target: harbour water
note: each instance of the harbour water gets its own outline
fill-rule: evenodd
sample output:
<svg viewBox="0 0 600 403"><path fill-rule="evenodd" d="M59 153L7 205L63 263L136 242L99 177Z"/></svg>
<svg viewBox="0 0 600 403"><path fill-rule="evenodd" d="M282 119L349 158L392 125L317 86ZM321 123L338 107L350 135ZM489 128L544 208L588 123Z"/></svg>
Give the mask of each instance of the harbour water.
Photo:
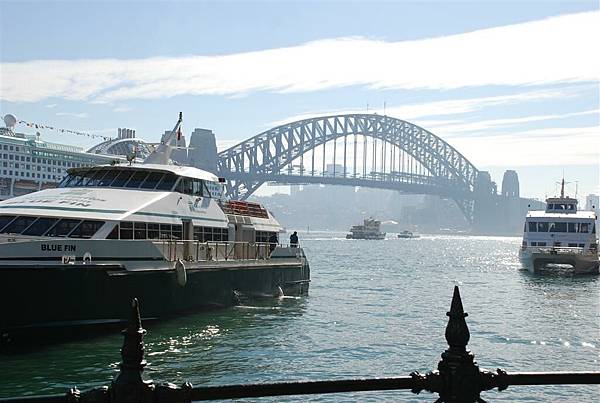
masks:
<svg viewBox="0 0 600 403"><path fill-rule="evenodd" d="M150 365L144 375L157 383L169 381L178 384L188 381L195 386L297 380L317 380L362 377L382 377L406 375L415 370L425 372L434 369L446 345L444 333L453 286L459 284L471 334L469 346L480 366L492 370L498 367L511 371L599 371L600 338L600 279L596 276L575 276L568 273L533 275L520 269L517 255L520 239L501 237L422 236L418 239L397 239L393 233L384 241L346 240L343 233L313 233L299 235L310 261L312 282L308 297L252 302L240 307L188 316L147 326L146 358ZM109 383L118 370L121 334L110 334L91 339L41 347L32 346L24 351L0 355L0 397L34 394L62 393L75 385L81 390ZM489 401L548 402L599 401L600 386L576 385L572 386L510 387L503 392L489 391L482 395ZM272 401L434 401L435 396L425 392L417 396L407 391L266 399Z"/></svg>

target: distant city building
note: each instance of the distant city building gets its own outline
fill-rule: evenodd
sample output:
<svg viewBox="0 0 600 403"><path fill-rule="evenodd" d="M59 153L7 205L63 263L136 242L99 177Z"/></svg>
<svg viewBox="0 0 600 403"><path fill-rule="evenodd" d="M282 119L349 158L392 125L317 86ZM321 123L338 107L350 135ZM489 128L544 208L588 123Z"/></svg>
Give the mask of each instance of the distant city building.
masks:
<svg viewBox="0 0 600 403"><path fill-rule="evenodd" d="M217 168L217 154L216 139L212 130L206 129L196 128L191 135L188 152L187 153L188 157L187 164L188 165L211 172L215 173Z"/></svg>
<svg viewBox="0 0 600 403"><path fill-rule="evenodd" d="M519 197L519 181L518 176L516 171L512 170L507 170L504 174L502 182L502 196L509 197Z"/></svg>

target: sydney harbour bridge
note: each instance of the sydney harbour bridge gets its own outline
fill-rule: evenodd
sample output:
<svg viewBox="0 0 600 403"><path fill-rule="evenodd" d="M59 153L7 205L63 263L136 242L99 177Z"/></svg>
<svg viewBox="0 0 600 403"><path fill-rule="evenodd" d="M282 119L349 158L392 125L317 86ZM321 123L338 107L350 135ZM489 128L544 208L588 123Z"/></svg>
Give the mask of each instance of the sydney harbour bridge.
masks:
<svg viewBox="0 0 600 403"><path fill-rule="evenodd" d="M496 189L487 172L480 171L456 149L436 135L421 127L401 119L375 114L349 114L335 116L315 117L285 124L263 132L219 153L217 159L217 174L227 180L227 192L229 196L245 200L265 182L288 184L326 184L355 186L394 190L404 193L437 195L454 200L469 222L473 223L477 201L496 193Z"/></svg>

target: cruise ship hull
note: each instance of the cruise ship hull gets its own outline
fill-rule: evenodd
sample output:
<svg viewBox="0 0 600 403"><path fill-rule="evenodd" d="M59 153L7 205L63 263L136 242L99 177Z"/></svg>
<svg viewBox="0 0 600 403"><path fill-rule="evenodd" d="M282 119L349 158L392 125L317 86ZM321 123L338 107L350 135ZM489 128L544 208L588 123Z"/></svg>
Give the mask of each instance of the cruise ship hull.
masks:
<svg viewBox="0 0 600 403"><path fill-rule="evenodd" d="M131 298L138 298L143 306L142 314L145 319L164 319L182 313L233 306L239 303L241 297L259 297L283 295L302 295L308 292L310 270L305 260L291 259L273 259L269 261L219 262L190 265L186 270L185 282L176 269L125 270L121 265L105 264L0 266L0 333L4 342L32 332L40 334L55 329L110 325L122 322L127 319Z"/></svg>

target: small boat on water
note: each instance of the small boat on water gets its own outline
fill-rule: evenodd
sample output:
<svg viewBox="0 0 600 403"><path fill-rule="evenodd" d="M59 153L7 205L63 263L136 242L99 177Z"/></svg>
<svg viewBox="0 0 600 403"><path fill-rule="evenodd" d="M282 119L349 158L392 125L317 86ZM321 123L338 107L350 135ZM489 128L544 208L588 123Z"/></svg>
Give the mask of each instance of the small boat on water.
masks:
<svg viewBox="0 0 600 403"><path fill-rule="evenodd" d="M346 234L346 239L359 239L378 240L385 239L386 233L380 231L381 222L372 218L367 218L369 219L365 219L362 225L358 225L352 226L350 230L350 234Z"/></svg>
<svg viewBox="0 0 600 403"><path fill-rule="evenodd" d="M269 211L255 203L223 199L223 181L211 173L191 167L170 165L171 140L180 133L181 117L169 137L141 164L93 166L70 169L58 188L43 190L0 202L0 342L19 334L59 328L102 326L121 323L128 318L130 302L134 296L144 303L144 317L158 319L189 311L235 305L241 295L299 295L307 293L310 279L310 269L302 248L282 246L275 241L282 228Z"/></svg>
<svg viewBox="0 0 600 403"><path fill-rule="evenodd" d="M397 235L398 238L407 239L420 238L420 235L419 235L407 230L405 230L403 231Z"/></svg>
<svg viewBox="0 0 600 403"><path fill-rule="evenodd" d="M519 257L523 267L533 273L543 268L558 267L566 265L572 268L575 273L582 273L599 274L598 244L595 225L597 217L595 211L577 211L578 200L564 195L564 178L561 184L561 192L560 197L548 198L545 211L529 211L526 217L522 245L519 251Z"/></svg>

